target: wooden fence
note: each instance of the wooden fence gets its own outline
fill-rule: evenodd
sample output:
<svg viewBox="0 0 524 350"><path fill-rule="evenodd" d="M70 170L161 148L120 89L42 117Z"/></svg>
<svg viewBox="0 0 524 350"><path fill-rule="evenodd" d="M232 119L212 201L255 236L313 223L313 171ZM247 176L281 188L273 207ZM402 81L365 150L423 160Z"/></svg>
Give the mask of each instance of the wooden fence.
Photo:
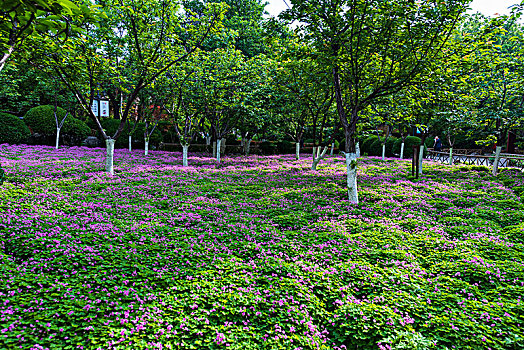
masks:
<svg viewBox="0 0 524 350"><path fill-rule="evenodd" d="M455 150L453 150L452 161L453 164L462 164L492 167L495 160L495 155L467 154L455 154ZM524 168L524 155L508 154L501 153L498 166L500 168L509 168L507 167L517 168L523 170ZM450 156L449 152L438 152L430 149L428 153L428 158L438 162L449 164Z"/></svg>

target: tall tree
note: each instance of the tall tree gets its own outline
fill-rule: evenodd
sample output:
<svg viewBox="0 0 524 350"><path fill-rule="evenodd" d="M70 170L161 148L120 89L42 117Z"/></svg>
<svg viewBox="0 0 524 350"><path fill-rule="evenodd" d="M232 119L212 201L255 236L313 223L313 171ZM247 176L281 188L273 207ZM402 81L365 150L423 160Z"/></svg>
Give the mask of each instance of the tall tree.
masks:
<svg viewBox="0 0 524 350"><path fill-rule="evenodd" d="M154 0L101 0L107 18L95 26L87 25L84 32L69 37L65 43L54 40L47 40L44 54L45 64L52 68L61 78L64 83L74 94L79 103L93 120L106 141L107 152L106 163L106 171L113 173L113 164L114 144L124 128L134 102L142 90L153 83L169 70L187 60L211 33L219 30L225 9L223 3L209 4L200 17L189 11L183 11L175 0L158 1ZM107 135L98 117L91 111L91 104L101 90L110 96L113 103L112 112L116 119L120 119L120 125L114 135Z"/></svg>
<svg viewBox="0 0 524 350"><path fill-rule="evenodd" d="M377 99L397 92L410 85L414 78L424 73L430 63L438 54L465 10L468 0L424 0L420 1L402 0L290 0L293 6L283 14L283 18L300 20L299 29L306 40L311 41L318 52L318 61L331 71L339 119L345 132L348 197L351 202L358 203L357 180L357 162L355 142L353 136L360 118L360 111Z"/></svg>

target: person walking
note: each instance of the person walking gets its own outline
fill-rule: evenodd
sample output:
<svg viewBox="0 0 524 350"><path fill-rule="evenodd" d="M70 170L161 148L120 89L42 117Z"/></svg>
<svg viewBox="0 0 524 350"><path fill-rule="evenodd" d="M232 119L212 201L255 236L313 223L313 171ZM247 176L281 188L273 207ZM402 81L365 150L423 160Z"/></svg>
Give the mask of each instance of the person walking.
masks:
<svg viewBox="0 0 524 350"><path fill-rule="evenodd" d="M439 137L437 135L435 138L434 149L435 151L440 152L442 148L442 143Z"/></svg>

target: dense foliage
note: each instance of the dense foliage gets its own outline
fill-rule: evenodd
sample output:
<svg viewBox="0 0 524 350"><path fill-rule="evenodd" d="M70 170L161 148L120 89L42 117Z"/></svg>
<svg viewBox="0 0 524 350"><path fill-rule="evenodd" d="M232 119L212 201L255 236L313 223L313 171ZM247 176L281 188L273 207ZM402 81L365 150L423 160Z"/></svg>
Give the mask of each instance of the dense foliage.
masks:
<svg viewBox="0 0 524 350"><path fill-rule="evenodd" d="M33 107L25 114L24 119L25 124L28 126L33 134L38 134L44 138L50 136L55 137L57 132L57 120L55 120L55 107L50 105L42 105L44 106ZM73 117L62 108L58 107L56 109L56 117L60 126L60 124L65 116L66 118L61 129L61 135L62 135L68 138L70 144L79 145L85 138L91 134L91 129L82 121Z"/></svg>
<svg viewBox="0 0 524 350"><path fill-rule="evenodd" d="M1 128L0 137L0 144L5 143L18 144L27 140L30 135L29 129L27 127L18 117L5 113L0 113L0 124Z"/></svg>
<svg viewBox="0 0 524 350"><path fill-rule="evenodd" d="M166 348L297 349L390 349L481 349L518 349L523 348L524 296L524 205L521 200L524 177L520 172L505 172L495 179L482 167L451 167L425 163L424 179L410 179L410 162L362 159L359 179L363 204L353 205L346 200L344 159L334 156L321 163L318 172L308 171L312 157L297 161L291 156L225 158L220 166L211 158L192 155L188 168L182 168L180 153L152 152L146 161L140 152L116 151L116 176L99 173L105 151L82 148L59 149L1 145L0 160L9 178L0 189L0 313L0 347L30 349L54 348L155 349Z"/></svg>

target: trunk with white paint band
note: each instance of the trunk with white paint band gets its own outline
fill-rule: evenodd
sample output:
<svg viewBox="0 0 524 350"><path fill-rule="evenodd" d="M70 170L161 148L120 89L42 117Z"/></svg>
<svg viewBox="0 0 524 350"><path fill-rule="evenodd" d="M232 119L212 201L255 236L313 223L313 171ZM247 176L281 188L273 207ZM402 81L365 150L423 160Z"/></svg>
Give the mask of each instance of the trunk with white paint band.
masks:
<svg viewBox="0 0 524 350"><path fill-rule="evenodd" d="M382 160L385 161L386 145L384 144L382 144Z"/></svg>
<svg viewBox="0 0 524 350"><path fill-rule="evenodd" d="M361 157L360 146L359 147L359 142L357 142L355 146L356 152L356 157L359 158Z"/></svg>
<svg viewBox="0 0 524 350"><path fill-rule="evenodd" d="M423 143L420 147L419 145L420 150L419 151L419 175L422 175L423 173L423 167L422 169L423 164L424 146L424 144Z"/></svg>
<svg viewBox="0 0 524 350"><path fill-rule="evenodd" d="M296 142L296 160L300 160L300 143L298 142Z"/></svg>
<svg viewBox="0 0 524 350"><path fill-rule="evenodd" d="M400 155L400 159L403 159L404 157L404 153L405 143L403 140L401 144Z"/></svg>
<svg viewBox="0 0 524 350"><path fill-rule="evenodd" d="M497 175L500 158L500 155L502 148L501 146L497 146L496 151L494 162L493 164L493 168L492 172L493 176L495 176Z"/></svg>
<svg viewBox="0 0 524 350"><path fill-rule="evenodd" d="M61 129L59 128L57 128L56 139L56 143L55 148L58 149L59 149L59 145L60 133Z"/></svg>
<svg viewBox="0 0 524 350"><path fill-rule="evenodd" d="M333 155L334 154L334 150L335 144L334 141L331 145L330 155Z"/></svg>
<svg viewBox="0 0 524 350"><path fill-rule="evenodd" d="M220 162L221 148L221 139L218 139L216 142L216 158L217 162Z"/></svg>
<svg viewBox="0 0 524 350"><path fill-rule="evenodd" d="M114 152L115 140L108 138L110 139L106 139L106 172L110 173L112 176L114 173Z"/></svg>
<svg viewBox="0 0 524 350"><path fill-rule="evenodd" d="M182 145L183 153L183 167L187 167L188 165L188 151L189 145Z"/></svg>
<svg viewBox="0 0 524 350"><path fill-rule="evenodd" d="M146 157L148 155L149 147L149 138L145 138L145 153Z"/></svg>
<svg viewBox="0 0 524 350"><path fill-rule="evenodd" d="M132 150L132 137L130 134L128 137L128 147L130 153Z"/></svg>
<svg viewBox="0 0 524 350"><path fill-rule="evenodd" d="M325 156L327 152L328 148L328 146L325 146L321 153L321 147L318 147L316 154L316 156L314 151L314 154L313 161L311 169L313 170L317 170L317 167L319 163Z"/></svg>
<svg viewBox="0 0 524 350"><path fill-rule="evenodd" d="M353 203L358 204L359 200L358 201L357 178L357 153L345 153L346 160L347 172L347 179L348 195L349 201Z"/></svg>
<svg viewBox="0 0 524 350"><path fill-rule="evenodd" d="M247 142L244 147L245 147L245 152L246 156L249 156L250 151L250 147L252 140L253 139L248 139Z"/></svg>

